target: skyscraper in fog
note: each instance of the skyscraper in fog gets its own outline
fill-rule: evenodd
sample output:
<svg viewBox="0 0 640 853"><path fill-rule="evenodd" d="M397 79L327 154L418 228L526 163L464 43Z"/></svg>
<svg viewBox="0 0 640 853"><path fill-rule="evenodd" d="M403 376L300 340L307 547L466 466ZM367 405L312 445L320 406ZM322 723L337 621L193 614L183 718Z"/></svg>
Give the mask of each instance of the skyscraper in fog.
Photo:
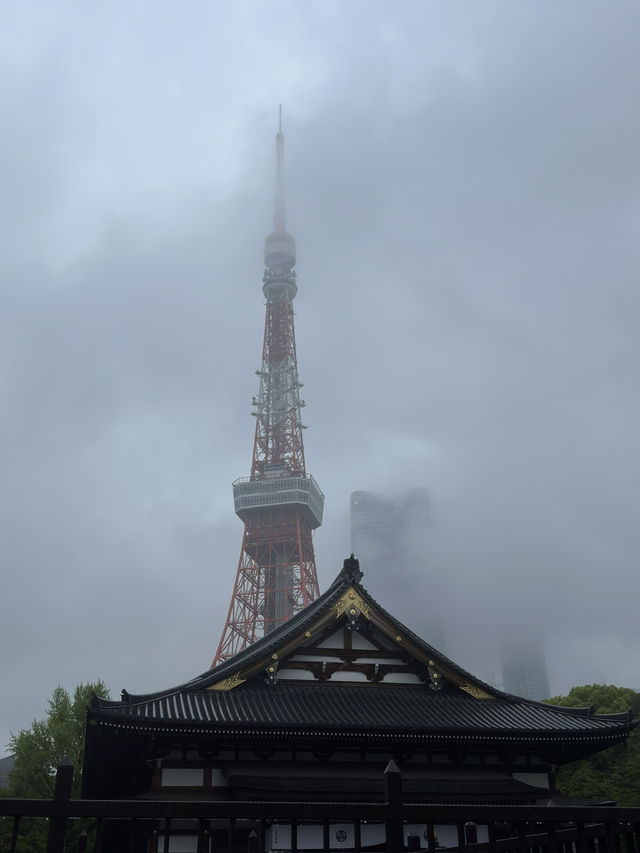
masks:
<svg viewBox="0 0 640 853"><path fill-rule="evenodd" d="M430 555L430 499L426 488L413 488L394 495L388 495L365 491L356 491L351 494L351 549L359 560L368 582L377 589L392 585L398 600L402 598L417 631L422 631L430 643L445 651L441 613L442 603L437 591L441 585L441 580Z"/></svg>
<svg viewBox="0 0 640 853"><path fill-rule="evenodd" d="M423 488L414 488L393 496L364 491L356 491L351 494L351 548L368 575L383 578L392 573L397 577L398 572L408 575L417 563L423 565L425 558L425 539L430 513L429 493Z"/></svg>
<svg viewBox="0 0 640 853"><path fill-rule="evenodd" d="M539 640L510 637L502 643L502 669L503 689L507 692L521 697L538 701L550 698L550 692L546 660L543 645Z"/></svg>

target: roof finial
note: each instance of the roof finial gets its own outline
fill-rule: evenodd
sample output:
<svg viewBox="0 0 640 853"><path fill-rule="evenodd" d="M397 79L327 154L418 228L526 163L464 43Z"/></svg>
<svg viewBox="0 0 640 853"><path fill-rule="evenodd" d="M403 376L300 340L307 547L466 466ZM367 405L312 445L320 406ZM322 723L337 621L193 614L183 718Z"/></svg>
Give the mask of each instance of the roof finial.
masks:
<svg viewBox="0 0 640 853"><path fill-rule="evenodd" d="M282 106L280 103L279 108L279 130L276 138L277 150L276 198L276 207L274 221L274 231L281 233L286 231L285 222L284 185L284 137L282 131Z"/></svg>
<svg viewBox="0 0 640 853"><path fill-rule="evenodd" d="M350 557L344 560L343 567L341 574L344 580L349 583L358 583L363 576L363 572L360 569L359 562L355 557L353 553L351 553Z"/></svg>

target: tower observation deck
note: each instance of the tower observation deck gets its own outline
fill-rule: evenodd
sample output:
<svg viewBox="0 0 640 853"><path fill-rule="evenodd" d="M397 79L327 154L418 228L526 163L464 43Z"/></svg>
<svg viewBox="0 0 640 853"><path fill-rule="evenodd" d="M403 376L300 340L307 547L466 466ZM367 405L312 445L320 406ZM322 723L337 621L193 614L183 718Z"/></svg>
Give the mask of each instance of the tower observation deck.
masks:
<svg viewBox="0 0 640 853"><path fill-rule="evenodd" d="M277 136L276 205L273 231L265 240L263 291L267 303L261 368L257 371L260 389L252 401L256 423L250 477L237 479L233 485L235 512L245 524L237 574L225 625L212 668L240 651L287 620L320 595L311 533L322 523L324 496L313 477L306 472L301 411L305 404L300 397L301 384L298 377L294 322L293 301L297 293L295 239L286 232L284 194L284 138L280 124Z"/></svg>

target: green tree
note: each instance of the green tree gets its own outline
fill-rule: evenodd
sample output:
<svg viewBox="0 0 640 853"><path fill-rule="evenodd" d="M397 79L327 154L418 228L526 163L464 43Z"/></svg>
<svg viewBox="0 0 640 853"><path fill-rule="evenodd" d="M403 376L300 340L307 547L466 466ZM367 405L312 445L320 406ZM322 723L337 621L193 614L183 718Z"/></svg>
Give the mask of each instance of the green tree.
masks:
<svg viewBox="0 0 640 853"><path fill-rule="evenodd" d="M3 793L8 797L46 799L53 797L56 769L64 757L68 757L74 765L72 797L78 797L80 793L85 721L85 711L94 694L108 699L108 690L101 680L94 683L81 684L76 687L72 697L63 687L56 687L48 703L45 719L33 721L30 728L21 730L10 737L9 748L14 755L14 764L9 774L8 786ZM17 850L34 852L46 849L47 828L46 821L34 820L22 820ZM0 828L0 850L9 849L10 827L6 825ZM75 821L71 835L77 836L83 827Z"/></svg>
<svg viewBox="0 0 640 853"><path fill-rule="evenodd" d="M616 801L618 805L640 806L640 737L633 732L626 743L619 744L589 757L564 766L559 770L556 781L559 792L567 796ZM594 707L595 713L615 713L631 710L636 718L640 713L640 693L632 689L610 685L591 684L572 688L566 696L549 698L548 703L568 707Z"/></svg>
<svg viewBox="0 0 640 853"><path fill-rule="evenodd" d="M94 694L108 699L108 690L101 680L94 683L81 684L76 687L72 697L63 687L56 687L48 703L48 709L44 720L34 720L30 728L21 730L10 738L9 748L16 758L9 776L9 789L13 797L49 798L53 796L56 767L66 755L74 765L74 780L72 796L79 796L84 739L85 712Z"/></svg>

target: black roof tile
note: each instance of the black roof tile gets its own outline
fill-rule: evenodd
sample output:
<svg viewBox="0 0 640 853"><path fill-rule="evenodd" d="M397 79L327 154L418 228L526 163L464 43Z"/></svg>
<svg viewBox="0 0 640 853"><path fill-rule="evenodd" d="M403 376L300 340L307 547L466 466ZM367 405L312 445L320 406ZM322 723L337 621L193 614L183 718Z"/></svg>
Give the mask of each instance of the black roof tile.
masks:
<svg viewBox="0 0 640 853"><path fill-rule="evenodd" d="M173 723L242 728L289 728L301 729L311 727L349 732L418 731L426 733L465 732L513 734L539 733L566 736L621 734L630 728L628 714L615 719L577 714L572 710L509 698L480 700L456 690L434 692L427 688L375 685L356 686L342 684L290 683L274 687L245 684L230 692L206 691L195 693L173 693L160 698L131 703L110 703L101 699L95 710L126 725L145 721L149 723Z"/></svg>

